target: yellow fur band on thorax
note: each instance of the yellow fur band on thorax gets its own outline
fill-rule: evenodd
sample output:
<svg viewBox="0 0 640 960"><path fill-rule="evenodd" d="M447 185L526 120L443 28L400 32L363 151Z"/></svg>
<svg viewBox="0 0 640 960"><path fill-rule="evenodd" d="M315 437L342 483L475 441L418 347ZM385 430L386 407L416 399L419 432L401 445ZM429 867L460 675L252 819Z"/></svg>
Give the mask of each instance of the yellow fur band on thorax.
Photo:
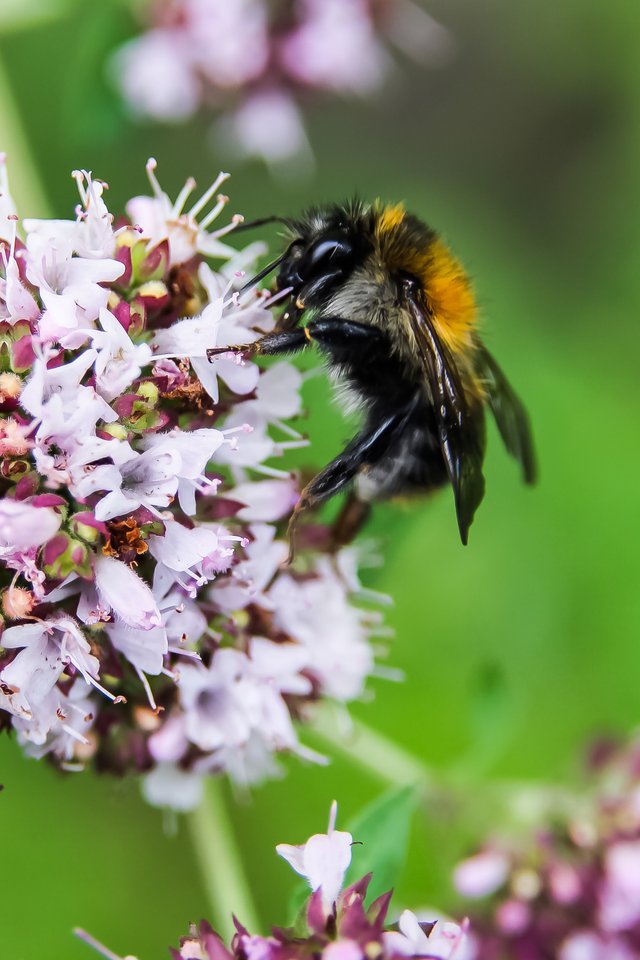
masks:
<svg viewBox="0 0 640 960"><path fill-rule="evenodd" d="M461 265L441 240L433 237L423 244L419 244L414 230L407 224L403 205L380 206L375 231L381 257L388 269L406 271L419 280L432 315L437 334L448 348L454 353L468 349L471 343L471 335L477 323L477 307L469 279Z"/></svg>

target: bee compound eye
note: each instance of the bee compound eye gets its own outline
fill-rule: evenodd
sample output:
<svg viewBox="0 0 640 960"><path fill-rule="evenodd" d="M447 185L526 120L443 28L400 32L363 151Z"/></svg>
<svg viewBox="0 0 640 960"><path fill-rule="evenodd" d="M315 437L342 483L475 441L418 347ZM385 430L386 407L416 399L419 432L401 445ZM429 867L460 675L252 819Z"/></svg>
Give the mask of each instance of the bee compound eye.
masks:
<svg viewBox="0 0 640 960"><path fill-rule="evenodd" d="M315 242L307 251L304 257L306 269L313 273L319 266L326 267L337 266L353 254L353 245L345 234L327 234Z"/></svg>

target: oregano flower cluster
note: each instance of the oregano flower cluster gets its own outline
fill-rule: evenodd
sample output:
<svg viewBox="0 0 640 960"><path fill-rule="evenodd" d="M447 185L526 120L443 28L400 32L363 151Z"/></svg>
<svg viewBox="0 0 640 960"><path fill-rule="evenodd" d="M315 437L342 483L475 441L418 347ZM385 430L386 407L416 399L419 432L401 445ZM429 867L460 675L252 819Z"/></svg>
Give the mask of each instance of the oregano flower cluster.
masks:
<svg viewBox="0 0 640 960"><path fill-rule="evenodd" d="M86 171L74 172L80 196L74 220L17 219L2 156L0 164L0 552L2 631L0 638L0 725L12 729L26 752L71 770L90 763L102 771L145 773L144 789L150 801L186 810L198 803L204 775L226 773L245 784L276 772L275 755L284 750L321 761L299 741L297 721L305 721L312 704L326 698L343 704L359 696L374 665L369 638L380 616L351 603L359 588L355 552L330 553L328 531L317 525L293 568L283 566L288 551L283 532L298 495L297 476L275 464L284 451L307 443L290 421L301 415L301 373L285 361L263 370L230 354L209 362L206 349L254 340L275 326L268 291L236 292L241 274L262 250L258 244L237 252L223 239L242 218L215 226L229 199L220 192L224 173L193 203L194 180L189 180L173 203L157 182L154 160L146 165L153 194L130 199L124 216L113 217L105 203L106 185Z"/></svg>

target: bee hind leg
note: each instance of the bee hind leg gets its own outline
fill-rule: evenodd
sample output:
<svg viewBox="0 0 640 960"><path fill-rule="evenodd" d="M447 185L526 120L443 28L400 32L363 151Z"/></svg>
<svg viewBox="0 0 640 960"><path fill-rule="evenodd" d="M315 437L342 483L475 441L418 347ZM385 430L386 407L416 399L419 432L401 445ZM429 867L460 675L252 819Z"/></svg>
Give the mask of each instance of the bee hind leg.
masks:
<svg viewBox="0 0 640 960"><path fill-rule="evenodd" d="M367 522L371 513L371 504L359 498L352 489L348 495L332 526L331 533L331 550L333 554L341 548L351 543Z"/></svg>

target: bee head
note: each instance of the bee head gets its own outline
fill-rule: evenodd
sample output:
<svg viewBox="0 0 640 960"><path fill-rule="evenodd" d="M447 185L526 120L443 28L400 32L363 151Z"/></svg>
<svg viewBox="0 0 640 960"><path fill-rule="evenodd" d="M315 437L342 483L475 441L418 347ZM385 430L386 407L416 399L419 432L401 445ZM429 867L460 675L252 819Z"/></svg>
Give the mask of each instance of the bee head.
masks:
<svg viewBox="0 0 640 960"><path fill-rule="evenodd" d="M277 277L277 290L291 289L292 297L300 300L308 307L319 307L336 287L345 280L364 259L369 248L369 243L353 210L335 207L325 211L311 211L293 226L294 236L284 254Z"/></svg>

